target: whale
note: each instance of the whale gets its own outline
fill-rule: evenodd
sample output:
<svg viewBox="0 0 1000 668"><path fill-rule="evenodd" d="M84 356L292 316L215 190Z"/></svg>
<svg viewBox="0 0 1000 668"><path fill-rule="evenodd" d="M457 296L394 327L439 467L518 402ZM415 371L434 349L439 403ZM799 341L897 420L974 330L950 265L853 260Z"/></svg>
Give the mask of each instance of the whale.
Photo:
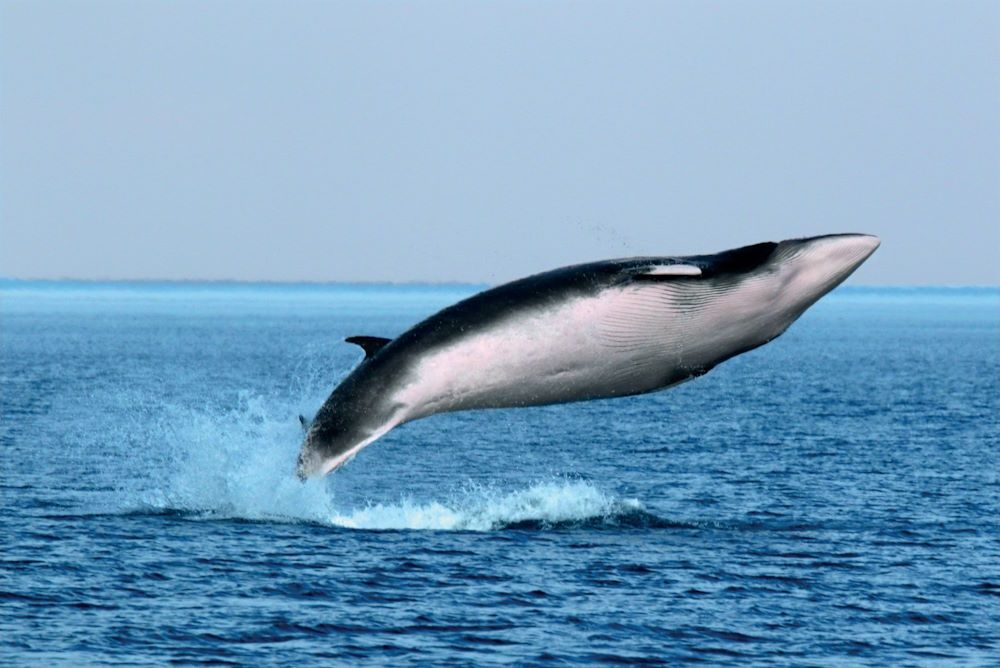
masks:
<svg viewBox="0 0 1000 668"><path fill-rule="evenodd" d="M818 300L849 277L881 244L877 236L851 233L760 243L707 255L636 257L598 261L555 269L490 288L435 313L394 338L358 334L345 340L362 348L365 357L332 392L310 422L303 419L305 434L295 470L300 479L329 474L394 427L436 414L456 411L522 407L629 396L663 390L703 375L722 362L774 340Z"/></svg>

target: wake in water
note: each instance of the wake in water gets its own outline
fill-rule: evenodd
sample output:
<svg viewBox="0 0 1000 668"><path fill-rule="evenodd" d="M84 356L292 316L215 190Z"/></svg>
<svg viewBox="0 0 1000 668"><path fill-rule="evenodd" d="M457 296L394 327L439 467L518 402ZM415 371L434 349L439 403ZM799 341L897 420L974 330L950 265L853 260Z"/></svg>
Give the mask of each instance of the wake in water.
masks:
<svg viewBox="0 0 1000 668"><path fill-rule="evenodd" d="M431 500L417 500L404 496L388 501L373 500L357 507L339 507L336 501L336 478L316 479L301 484L292 473L301 433L294 411L282 406L279 416L273 413L273 402L244 394L232 409L215 413L192 409L170 409L156 424L159 457L155 469L161 477L140 492L126 488L121 490L123 511L173 511L211 518L312 522L353 529L384 530L451 530L484 531L506 528L543 528L577 526L648 526L663 523L645 510L639 500L618 498L585 481L557 477L512 489L498 484L468 484L456 491Z"/></svg>

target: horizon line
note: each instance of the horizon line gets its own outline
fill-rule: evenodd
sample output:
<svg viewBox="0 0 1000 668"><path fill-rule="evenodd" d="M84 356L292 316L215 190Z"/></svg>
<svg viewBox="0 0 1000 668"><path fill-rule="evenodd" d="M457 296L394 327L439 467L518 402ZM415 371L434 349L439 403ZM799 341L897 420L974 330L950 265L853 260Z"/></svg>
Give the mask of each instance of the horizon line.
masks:
<svg viewBox="0 0 1000 668"><path fill-rule="evenodd" d="M187 285L249 286L253 285L276 286L331 286L344 285L367 286L398 286L402 287L417 286L462 286L475 287L499 285L504 284L481 281L442 280L438 281L426 280L385 281L362 280L299 280L205 279L131 278L20 278L0 275L0 283L13 284L23 283L105 285L109 284L132 285L152 285L156 284ZM860 284L847 284L837 287L860 288L892 288L897 289L920 288L991 288L996 289L1000 288L1000 283L862 283Z"/></svg>

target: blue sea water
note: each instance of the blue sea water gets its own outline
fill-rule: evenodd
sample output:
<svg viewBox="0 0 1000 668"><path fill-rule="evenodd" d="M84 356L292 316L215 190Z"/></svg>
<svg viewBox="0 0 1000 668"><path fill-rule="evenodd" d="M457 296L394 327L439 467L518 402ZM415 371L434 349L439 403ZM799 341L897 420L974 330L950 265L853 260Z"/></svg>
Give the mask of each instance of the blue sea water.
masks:
<svg viewBox="0 0 1000 668"><path fill-rule="evenodd" d="M0 283L0 663L5 665L156 664L541 664L996 665L1000 654L1000 443L998 439L999 290L839 288L780 338L676 389L646 396L529 409L442 414L395 429L332 476L302 485L292 475L301 435L297 414L311 415L361 355L345 335L396 335L421 318L477 290L474 286L247 285Z"/></svg>

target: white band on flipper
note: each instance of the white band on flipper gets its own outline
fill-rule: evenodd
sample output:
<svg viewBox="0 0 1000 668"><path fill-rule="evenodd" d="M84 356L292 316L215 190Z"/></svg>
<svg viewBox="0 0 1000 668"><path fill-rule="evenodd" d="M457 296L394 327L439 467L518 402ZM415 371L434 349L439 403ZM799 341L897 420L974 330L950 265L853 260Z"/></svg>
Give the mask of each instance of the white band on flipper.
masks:
<svg viewBox="0 0 1000 668"><path fill-rule="evenodd" d="M650 270L642 272L642 276L700 276L702 272L700 267L688 264L673 264L669 265L660 265L655 267Z"/></svg>

